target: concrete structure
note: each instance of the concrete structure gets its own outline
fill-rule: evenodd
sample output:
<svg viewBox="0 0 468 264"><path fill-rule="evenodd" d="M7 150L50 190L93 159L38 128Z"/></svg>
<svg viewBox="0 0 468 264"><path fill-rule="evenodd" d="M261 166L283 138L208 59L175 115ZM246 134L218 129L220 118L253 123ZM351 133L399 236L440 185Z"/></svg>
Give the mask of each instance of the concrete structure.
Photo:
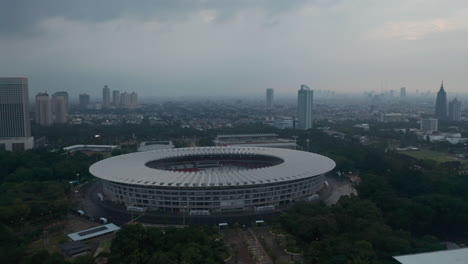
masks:
<svg viewBox="0 0 468 264"><path fill-rule="evenodd" d="M413 254L409 255L395 256L393 258L402 264L466 264L468 259L468 248L463 248L459 249L431 252L427 253Z"/></svg>
<svg viewBox="0 0 468 264"><path fill-rule="evenodd" d="M79 105L81 109L87 109L90 103L90 95L85 93L86 94L80 94L79 97Z"/></svg>
<svg viewBox="0 0 468 264"><path fill-rule="evenodd" d="M406 122L408 121L408 117L406 114L396 113L382 113L381 116L381 122Z"/></svg>
<svg viewBox="0 0 468 264"><path fill-rule="evenodd" d="M68 92L64 91L60 91L55 93L54 93L52 97L52 99L53 101L56 96L62 96L65 100L67 112L69 109L69 97Z"/></svg>
<svg viewBox="0 0 468 264"><path fill-rule="evenodd" d="M74 241L72 242L67 242L59 245L59 246L63 253L64 253L69 257L73 257L85 254L90 251L90 249L87 245L80 241Z"/></svg>
<svg viewBox="0 0 468 264"><path fill-rule="evenodd" d="M130 106L131 102L131 95L129 93L125 92L120 94L120 104L122 107L126 107Z"/></svg>
<svg viewBox="0 0 468 264"><path fill-rule="evenodd" d="M297 145L295 140L291 139L285 139L279 138L278 134L233 134L231 135L217 135L213 142L217 146L241 146L260 147L283 148L292 149L296 149Z"/></svg>
<svg viewBox="0 0 468 264"><path fill-rule="evenodd" d="M278 129L294 128L294 119L291 117L278 117L274 119L272 125L275 127L280 128Z"/></svg>
<svg viewBox="0 0 468 264"><path fill-rule="evenodd" d="M118 90L113 90L112 95L112 102L115 107L119 106L120 102L120 91Z"/></svg>
<svg viewBox="0 0 468 264"><path fill-rule="evenodd" d="M296 201L306 200L323 187L324 175L335 167L335 162L328 158L314 153L284 149L249 147L200 147L198 148L179 148L156 151L140 152L117 156L97 162L90 167L90 173L103 180L104 198L127 207L132 206L160 212L192 214L215 215L233 212L240 213L255 213L274 210L279 207L287 206Z"/></svg>
<svg viewBox="0 0 468 264"><path fill-rule="evenodd" d="M92 228L73 233L66 235L73 241L82 241L92 239L101 236L116 232L117 231L121 229L115 225L111 223L109 224L108 224Z"/></svg>
<svg viewBox="0 0 468 264"><path fill-rule="evenodd" d="M467 140L467 138L462 138L462 137L461 133L439 133L435 134L425 135L423 137L424 140L428 140L431 142L442 142L446 141L452 144L454 144L465 143Z"/></svg>
<svg viewBox="0 0 468 264"><path fill-rule="evenodd" d="M0 138L23 137L30 137L31 135L29 112L29 103L28 82L28 78L0 78Z"/></svg>
<svg viewBox="0 0 468 264"><path fill-rule="evenodd" d="M73 146L64 147L63 150L64 150L71 153L79 151L88 152L110 152L113 150L118 148L118 146L114 145L71 145Z"/></svg>
<svg viewBox="0 0 468 264"><path fill-rule="evenodd" d="M448 112L448 116L449 120L454 121L461 121L461 109L462 105L460 100L459 102L456 97L455 99L450 102L449 103Z"/></svg>
<svg viewBox="0 0 468 264"><path fill-rule="evenodd" d="M34 140L31 136L29 109L29 103L28 78L0 78L0 149L11 151L19 151L33 148L34 144Z"/></svg>
<svg viewBox="0 0 468 264"><path fill-rule="evenodd" d="M421 119L421 125L420 130L425 133L430 133L437 132L438 130L438 119L430 118L426 118L428 119Z"/></svg>
<svg viewBox="0 0 468 264"><path fill-rule="evenodd" d="M175 145L173 145L172 141L144 141L146 142L141 142L138 148L139 153L140 152L157 150L170 149L175 148Z"/></svg>
<svg viewBox="0 0 468 264"><path fill-rule="evenodd" d="M62 124L67 123L68 119L68 93L66 97L63 93L64 92L58 92L60 93L55 93L52 98L52 108L54 119L54 123L57 123Z"/></svg>
<svg viewBox="0 0 468 264"><path fill-rule="evenodd" d="M22 151L26 150L31 149L34 147L34 138L32 137L11 137L7 138L0 138L0 150L15 151Z"/></svg>
<svg viewBox="0 0 468 264"><path fill-rule="evenodd" d="M308 129L312 128L313 124L312 112L313 106L313 91L306 85L301 85L300 89L298 92L298 124L297 128L300 129Z"/></svg>
<svg viewBox="0 0 468 264"><path fill-rule="evenodd" d="M266 107L270 109L273 108L274 102L274 89L272 88L267 88L266 91Z"/></svg>
<svg viewBox="0 0 468 264"><path fill-rule="evenodd" d="M136 92L132 92L130 95L130 104L133 108L134 107L138 106L139 102L138 98L138 94Z"/></svg>
<svg viewBox="0 0 468 264"><path fill-rule="evenodd" d="M441 119L443 120L447 118L447 104L446 93L443 86L443 81L442 83L439 92L438 91L437 96L435 110L435 114L436 118Z"/></svg>
<svg viewBox="0 0 468 264"><path fill-rule="evenodd" d="M110 88L106 85L105 85L102 91L103 92L102 107L105 108L109 108L110 106L111 95Z"/></svg>
<svg viewBox="0 0 468 264"><path fill-rule="evenodd" d="M40 125L43 126L48 126L52 125L53 120L52 117L52 111L51 100L48 94L46 93L40 93L36 95L35 100L35 122Z"/></svg>
<svg viewBox="0 0 468 264"><path fill-rule="evenodd" d="M401 87L400 90L400 97L402 98L406 97L406 87Z"/></svg>

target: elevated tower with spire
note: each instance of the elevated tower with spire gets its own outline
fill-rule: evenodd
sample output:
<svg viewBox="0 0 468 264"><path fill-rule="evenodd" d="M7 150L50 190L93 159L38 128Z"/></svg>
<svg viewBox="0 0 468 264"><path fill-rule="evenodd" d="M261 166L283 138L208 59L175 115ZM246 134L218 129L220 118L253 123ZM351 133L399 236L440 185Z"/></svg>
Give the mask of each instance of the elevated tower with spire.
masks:
<svg viewBox="0 0 468 264"><path fill-rule="evenodd" d="M447 96L445 90L444 91L443 81L442 81L440 89L437 95L435 110L435 116L439 119L443 119L441 120L447 119Z"/></svg>

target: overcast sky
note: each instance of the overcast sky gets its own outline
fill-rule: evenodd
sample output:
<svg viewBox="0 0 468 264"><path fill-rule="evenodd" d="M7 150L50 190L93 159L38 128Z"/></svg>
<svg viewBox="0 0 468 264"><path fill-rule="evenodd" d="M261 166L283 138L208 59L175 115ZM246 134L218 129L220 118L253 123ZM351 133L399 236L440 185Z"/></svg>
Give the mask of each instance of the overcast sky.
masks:
<svg viewBox="0 0 468 264"><path fill-rule="evenodd" d="M261 95L267 87L275 88L276 93L295 95L301 83L309 85L312 89L327 89L339 92L381 90L382 82L386 83L384 88L395 89L406 86L409 92L416 91L437 90L443 78L448 94L468 91L468 1L464 0L309 0L138 0L0 0L0 76L22 76L30 78L30 91L32 95L40 91L68 90L73 96L83 92L98 95L105 84L115 89L139 92L140 96L225 95Z"/></svg>

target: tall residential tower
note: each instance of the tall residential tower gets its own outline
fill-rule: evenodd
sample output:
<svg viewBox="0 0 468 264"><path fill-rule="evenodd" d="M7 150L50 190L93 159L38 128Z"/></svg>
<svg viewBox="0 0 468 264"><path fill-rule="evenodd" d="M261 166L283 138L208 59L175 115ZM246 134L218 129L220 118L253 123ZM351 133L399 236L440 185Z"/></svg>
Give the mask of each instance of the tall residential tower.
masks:
<svg viewBox="0 0 468 264"><path fill-rule="evenodd" d="M68 110L69 104L68 93L63 91L61 92L57 92L53 94L52 99L52 110L54 118L53 119L55 123L59 123L62 124L67 122L68 118Z"/></svg>
<svg viewBox="0 0 468 264"><path fill-rule="evenodd" d="M450 102L449 101L448 114L449 120L454 121L460 121L461 119L461 101L459 101L456 97L455 99Z"/></svg>
<svg viewBox="0 0 468 264"><path fill-rule="evenodd" d="M53 122L52 115L51 100L48 94L46 93L40 93L36 95L35 100L35 122L40 125L43 126L48 126L52 125L52 120Z"/></svg>
<svg viewBox="0 0 468 264"><path fill-rule="evenodd" d="M111 93L110 88L106 85L105 85L102 91L103 92L103 96L102 107L104 108L108 108L110 107L111 99Z"/></svg>
<svg viewBox="0 0 468 264"><path fill-rule="evenodd" d="M113 90L112 95L112 102L115 107L117 107L120 103L120 91L118 90Z"/></svg>
<svg viewBox="0 0 468 264"><path fill-rule="evenodd" d="M273 107L274 103L274 89L272 88L267 88L266 91L266 107L270 109Z"/></svg>
<svg viewBox="0 0 468 264"><path fill-rule="evenodd" d="M90 95L85 93L84 94L80 94L79 97L79 104L80 108L84 110L85 109L87 109L90 103Z"/></svg>
<svg viewBox="0 0 468 264"><path fill-rule="evenodd" d="M313 125L312 120L313 94L313 90L312 90L306 85L301 85L300 89L298 92L298 124L297 128L300 129L307 129L312 128Z"/></svg>

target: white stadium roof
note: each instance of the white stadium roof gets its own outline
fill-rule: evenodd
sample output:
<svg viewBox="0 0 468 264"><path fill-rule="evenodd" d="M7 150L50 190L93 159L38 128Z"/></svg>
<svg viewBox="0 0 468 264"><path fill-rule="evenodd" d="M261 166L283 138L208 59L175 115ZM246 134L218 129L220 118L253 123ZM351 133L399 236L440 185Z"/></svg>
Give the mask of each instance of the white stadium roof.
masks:
<svg viewBox="0 0 468 264"><path fill-rule="evenodd" d="M286 149L232 146L230 147L213 147L179 148L144 152L140 152L117 156L97 162L90 167L90 171L94 176L108 181L135 185L154 186L189 187L200 187L241 186L247 185L268 184L277 182L297 180L323 174L335 168L335 162L327 157L313 153ZM205 170L189 172L161 170L148 167L144 165L150 161L187 156L210 155L227 155L231 154L244 155L254 155L275 157L283 160L283 163L268 167L253 169L221 171L213 171Z"/></svg>
<svg viewBox="0 0 468 264"><path fill-rule="evenodd" d="M448 250L440 251L408 255L397 256L393 257L398 261L403 264L463 264L468 263L468 248L463 248L461 249Z"/></svg>

